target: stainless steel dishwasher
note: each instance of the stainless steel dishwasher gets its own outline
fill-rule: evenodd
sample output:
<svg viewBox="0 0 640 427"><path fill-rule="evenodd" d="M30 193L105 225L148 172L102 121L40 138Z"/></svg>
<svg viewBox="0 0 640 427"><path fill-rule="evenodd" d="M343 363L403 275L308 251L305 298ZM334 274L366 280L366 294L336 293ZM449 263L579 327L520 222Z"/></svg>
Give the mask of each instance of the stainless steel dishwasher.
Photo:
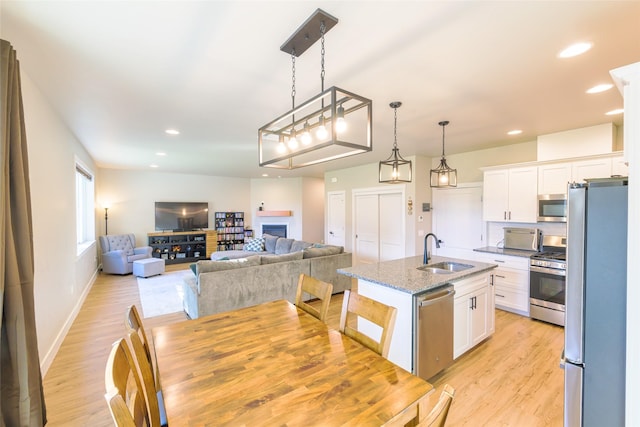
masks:
<svg viewBox="0 0 640 427"><path fill-rule="evenodd" d="M413 343L414 353L414 373L422 378L427 380L453 363L453 306L455 290L453 285L446 285L433 290L414 296L414 330L415 334Z"/></svg>

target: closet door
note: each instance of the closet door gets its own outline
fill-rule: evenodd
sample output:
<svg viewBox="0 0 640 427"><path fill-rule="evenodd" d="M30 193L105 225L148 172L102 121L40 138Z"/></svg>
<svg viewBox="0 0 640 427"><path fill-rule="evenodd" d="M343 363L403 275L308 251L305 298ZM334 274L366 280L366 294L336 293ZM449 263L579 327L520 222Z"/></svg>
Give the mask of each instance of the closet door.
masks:
<svg viewBox="0 0 640 427"><path fill-rule="evenodd" d="M393 193L391 194L380 194L378 208L379 218L378 222L379 228L379 261L386 261L405 257L405 239L404 226L403 197L401 193Z"/></svg>
<svg viewBox="0 0 640 427"><path fill-rule="evenodd" d="M405 257L406 238L405 234L404 199L404 194L403 190L376 189L364 190L360 192L354 190L353 206L354 252L354 265L367 264L401 258Z"/></svg>
<svg viewBox="0 0 640 427"><path fill-rule="evenodd" d="M327 225L328 231L326 241L328 244L345 247L345 191L340 191L338 192L328 192L328 218Z"/></svg>
<svg viewBox="0 0 640 427"><path fill-rule="evenodd" d="M379 259L379 253L378 212L378 194L364 194L355 196L354 211L355 220L354 224L355 238L354 265L377 263Z"/></svg>

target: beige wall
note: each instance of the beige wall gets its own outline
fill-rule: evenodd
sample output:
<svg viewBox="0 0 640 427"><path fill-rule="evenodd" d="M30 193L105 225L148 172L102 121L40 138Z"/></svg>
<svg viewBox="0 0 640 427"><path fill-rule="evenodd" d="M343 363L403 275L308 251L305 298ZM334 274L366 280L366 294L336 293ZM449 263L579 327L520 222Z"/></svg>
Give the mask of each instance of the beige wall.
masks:
<svg viewBox="0 0 640 427"><path fill-rule="evenodd" d="M431 203L432 193L430 186L430 169L439 166L440 158L430 158L419 156L406 157L413 162L413 179L411 183L398 185L405 185L406 197L411 197L413 204L413 211L411 215L405 210L407 228L406 233L406 256L423 254L423 239L426 234L432 231L432 211L422 212L422 203ZM483 182L483 174L480 168L487 166L535 161L537 153L536 141L446 156L447 163L458 171L458 183ZM352 251L353 226L352 221L352 190L361 188L382 187L390 184L379 184L378 179L378 163L372 163L363 166L327 172L325 176L325 194L330 191L345 191L346 225L345 229L346 249Z"/></svg>
<svg viewBox="0 0 640 427"><path fill-rule="evenodd" d="M308 178L302 178L302 240L309 242L324 242L325 218L325 205L324 182L322 179Z"/></svg>
<svg viewBox="0 0 640 427"><path fill-rule="evenodd" d="M97 201L98 217L96 225L98 235L104 234L105 224L102 203L110 203L108 225L109 234L135 233L137 245L147 245L147 233L155 231L155 217L154 210L156 201L198 202L209 202L209 226L214 229L214 215L215 211L233 212L240 211L245 212L245 218L250 211L249 199L250 189L250 179L156 172L158 171L136 171L101 168L98 172ZM244 221L250 224L249 218Z"/></svg>
<svg viewBox="0 0 640 427"><path fill-rule="evenodd" d="M479 169L482 167L501 165L533 161L537 161L537 145L535 140L527 142L505 146L450 155L446 155L447 163L451 168L457 169L458 177L458 183L483 182L483 172ZM440 158L432 158L431 167L436 168L439 164Z"/></svg>
<svg viewBox="0 0 640 427"><path fill-rule="evenodd" d="M428 173L423 172L429 168L429 158L411 156L406 159L413 161L413 179L411 183L403 184L382 184L378 182L379 174L379 163L374 163L352 168L330 171L325 174L325 194L330 191L345 191L345 250L352 251L353 226L352 222L353 208L353 190L393 186L404 187L406 200L411 199L413 203L413 209L410 215L408 211L408 206L405 206L405 221L406 225L405 254L410 256L421 251L421 240L418 236L419 231L426 233L431 232L431 218L429 214L422 214L421 210L422 202L430 202L431 192L428 182ZM423 215L423 221L418 224L417 219L419 215Z"/></svg>
<svg viewBox="0 0 640 427"><path fill-rule="evenodd" d="M319 178L268 178L251 180L251 211L252 222L257 235L261 234L261 224L287 224L289 232L288 237L313 242L319 242L323 240L324 230L324 182ZM282 210L292 210L292 217L259 217L255 214L263 201L265 211Z"/></svg>
<svg viewBox="0 0 640 427"><path fill-rule="evenodd" d="M45 373L79 310L86 294L94 280L97 269L95 246L90 247L79 257L76 253L75 187L75 164L76 158L96 174L95 164L81 144L57 115L27 74L22 70L22 88L28 148L32 210L35 278L34 291L37 337L41 366Z"/></svg>

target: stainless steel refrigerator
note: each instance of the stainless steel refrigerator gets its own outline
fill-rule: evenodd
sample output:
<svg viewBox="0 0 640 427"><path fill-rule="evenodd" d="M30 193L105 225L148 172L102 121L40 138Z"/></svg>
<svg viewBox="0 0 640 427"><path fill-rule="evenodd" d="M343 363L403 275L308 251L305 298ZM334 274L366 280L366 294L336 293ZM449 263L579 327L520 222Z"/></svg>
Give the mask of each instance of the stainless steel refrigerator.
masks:
<svg viewBox="0 0 640 427"><path fill-rule="evenodd" d="M570 184L568 192L567 267L564 367L565 383L564 410L564 425L568 427L583 426L624 426L625 416L625 387L627 248L628 187L626 178L591 179L585 184Z"/></svg>

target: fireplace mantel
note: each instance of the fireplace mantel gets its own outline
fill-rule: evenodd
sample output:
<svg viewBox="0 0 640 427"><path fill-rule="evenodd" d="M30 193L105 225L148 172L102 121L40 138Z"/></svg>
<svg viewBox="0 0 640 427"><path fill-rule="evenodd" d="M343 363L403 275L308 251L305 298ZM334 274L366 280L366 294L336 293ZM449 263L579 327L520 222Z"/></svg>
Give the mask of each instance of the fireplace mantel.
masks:
<svg viewBox="0 0 640 427"><path fill-rule="evenodd" d="M263 211L258 210L256 214L257 216L262 217L285 217L292 216L292 211L288 210L261 210Z"/></svg>

